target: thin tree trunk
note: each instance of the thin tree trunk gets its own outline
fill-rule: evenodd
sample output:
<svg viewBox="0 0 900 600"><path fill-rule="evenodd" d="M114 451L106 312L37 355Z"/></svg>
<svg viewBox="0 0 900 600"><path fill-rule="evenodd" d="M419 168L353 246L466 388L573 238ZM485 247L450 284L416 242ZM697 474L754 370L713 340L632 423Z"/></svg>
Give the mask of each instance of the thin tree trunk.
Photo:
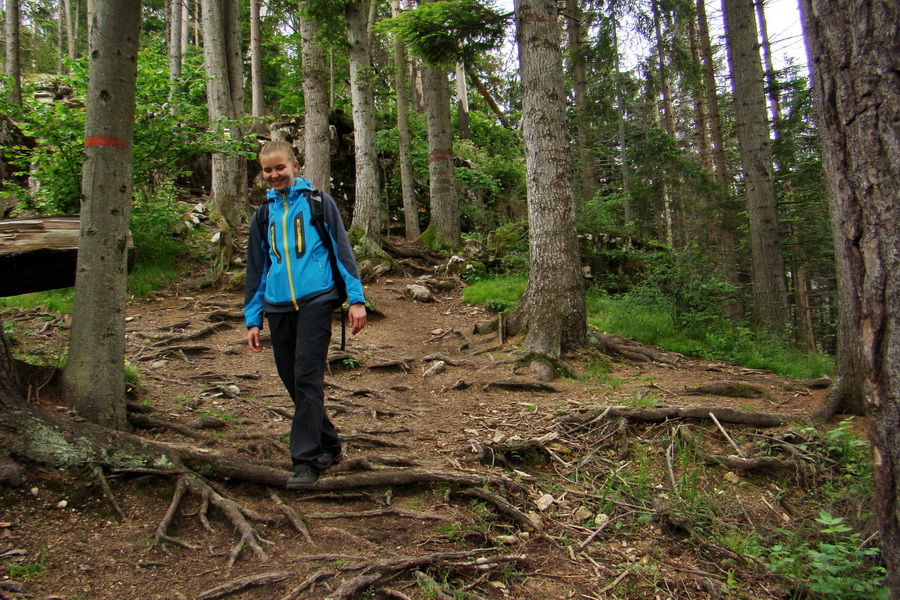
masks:
<svg viewBox="0 0 900 600"><path fill-rule="evenodd" d="M612 35L614 60L617 111L619 148L622 176L622 188L624 215L624 224L627 229L632 223L630 189L630 176L627 158L627 142L625 134L625 114L624 99L618 40L618 18L614 11L612 18Z"/></svg>
<svg viewBox="0 0 900 600"><path fill-rule="evenodd" d="M714 177L714 169L710 144L710 131L706 97L702 81L697 85L691 85L691 91L695 109L695 131L701 162L701 168ZM700 56L696 21L692 17L688 22L688 29L689 43L692 60L694 64L702 67Z"/></svg>
<svg viewBox="0 0 900 600"><path fill-rule="evenodd" d="M456 65L455 79L456 81L458 124L459 134L461 139L471 140L472 136L469 112L468 91L466 79L466 72L464 63L460 62Z"/></svg>
<svg viewBox="0 0 900 600"><path fill-rule="evenodd" d="M471 67L467 65L466 70L467 74L485 101L497 117L502 126L509 129L510 125L503 111L498 105L483 82L481 80L477 72Z"/></svg>
<svg viewBox="0 0 900 600"><path fill-rule="evenodd" d="M794 291L796 299L797 320L798 340L808 354L814 354L816 350L815 337L812 319L812 312L810 302L810 286L808 278L806 274L806 270L803 266L799 266L794 269Z"/></svg>
<svg viewBox="0 0 900 600"><path fill-rule="evenodd" d="M750 225L751 245L754 275L753 279L754 321L756 325L783 334L789 326L789 314L784 260L774 181L772 148L766 116L766 102L763 76L758 47L758 39L752 0L723 0L728 51L734 90L734 109L738 141L744 173L744 181Z"/></svg>
<svg viewBox="0 0 900 600"><path fill-rule="evenodd" d="M587 83L586 66L583 54L583 16L578 0L565 0L565 20L567 35L568 68L571 75L576 112L575 117L576 141L578 152L577 162L581 178L581 200L585 202L592 199L599 186L599 182L592 150L592 132L586 112L590 107L587 95Z"/></svg>
<svg viewBox="0 0 900 600"><path fill-rule="evenodd" d="M715 168L715 180L719 187L716 203L711 208L707 238L714 244L718 258L729 281L735 290L739 290L739 262L737 253L736 230L736 211L731 208L731 187L729 182L720 114L717 89L714 58L710 40L704 0L696 0L698 20L698 34L699 50L702 61L702 74L709 120L712 161ZM723 306L726 315L732 318L739 318L743 312L743 304L738 293Z"/></svg>
<svg viewBox="0 0 900 600"><path fill-rule="evenodd" d="M779 138L779 124L781 117L780 97L776 75L772 59L771 44L768 36L768 32L763 3L763 0L755 0L755 4L765 68L765 75L768 95L771 111L771 115L774 137Z"/></svg>
<svg viewBox="0 0 900 600"><path fill-rule="evenodd" d="M420 234L420 229L418 211L418 203L416 197L414 172L411 157L411 138L409 122L409 107L408 62L405 46L398 36L394 38L395 87L397 96L396 102L398 134L398 150L405 228L405 236L407 240L416 240ZM401 0L392 0L392 16L398 16L401 9Z"/></svg>
<svg viewBox="0 0 900 600"><path fill-rule="evenodd" d="M530 270L525 292L510 316L510 332L527 331L525 346L532 350L558 357L563 349L576 348L586 344L586 311L575 214L575 195L571 180L571 167L566 129L565 96L557 5L555 0L515 0L515 11L523 101L523 130L525 145L529 226Z"/></svg>
<svg viewBox="0 0 900 600"><path fill-rule="evenodd" d="M243 80L239 14L237 0L204 0L202 8L204 43L204 54L207 77L207 95L210 119L224 139L242 136L239 120L243 117ZM230 263L233 250L233 233L248 214L246 159L240 156L231 156L221 153L213 153L212 193L214 205L225 221L220 228L219 250L216 262L218 269L225 269Z"/></svg>
<svg viewBox="0 0 900 600"><path fill-rule="evenodd" d="M260 6L260 0L249 0L250 25L251 89L251 112L255 123L259 124L259 119L264 116L263 90L261 56ZM307 74L304 69L304 76Z"/></svg>
<svg viewBox="0 0 900 600"><path fill-rule="evenodd" d="M311 180L313 187L328 193L331 189L331 136L329 122L329 104L327 86L327 76L324 50L317 41L318 26L310 19L300 16L301 44L301 53L303 73L303 88L305 108L305 126L304 175Z"/></svg>
<svg viewBox="0 0 900 600"><path fill-rule="evenodd" d="M365 238L380 246L382 223L380 213L380 196L375 124L374 97L371 80L370 49L368 45L367 22L364 2L358 0L348 3L345 9L348 26L350 77L354 130L356 193L352 227L360 230Z"/></svg>
<svg viewBox="0 0 900 600"><path fill-rule="evenodd" d="M124 352L127 266L127 238L131 205L134 111L141 10L138 0L107 1L98 2L94 38L91 42L85 133L85 160L82 185L81 228L68 358L63 377L63 389L66 399L85 418L100 425L121 430L127 427L124 390ZM109 89L117 90L110 97Z"/></svg>
<svg viewBox="0 0 900 600"><path fill-rule="evenodd" d="M718 101L714 58L709 35L708 24L705 7L705 0L696 0L698 19L698 28L699 48L702 60L704 86L709 114L712 154L716 180L726 193L728 189L728 178L723 136Z"/></svg>
<svg viewBox="0 0 900 600"><path fill-rule="evenodd" d="M63 2L66 24L68 57L71 61L75 61L75 31L72 16L72 8L71 4L72 0L62 0Z"/></svg>
<svg viewBox="0 0 900 600"><path fill-rule="evenodd" d="M11 80L11 85L6 99L12 104L22 105L21 74L20 35L20 21L19 0L7 0L5 20L5 73Z"/></svg>
<svg viewBox="0 0 900 600"><path fill-rule="evenodd" d="M181 36L182 22L182 9L181 0L171 0L170 6L169 47L169 67L170 71L169 75L171 88L169 97L171 114L177 114L177 107L174 99L177 83L181 76L182 56Z"/></svg>
<svg viewBox="0 0 900 600"><path fill-rule="evenodd" d="M57 8L57 73L61 75L63 72L63 58L65 54L64 48L65 44L64 29L64 24L63 3L60 3Z"/></svg>

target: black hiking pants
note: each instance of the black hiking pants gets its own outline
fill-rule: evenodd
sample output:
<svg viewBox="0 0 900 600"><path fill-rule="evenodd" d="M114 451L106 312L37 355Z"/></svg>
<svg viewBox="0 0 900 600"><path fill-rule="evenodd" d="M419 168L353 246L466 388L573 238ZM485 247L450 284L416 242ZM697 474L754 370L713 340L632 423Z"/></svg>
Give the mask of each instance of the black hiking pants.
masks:
<svg viewBox="0 0 900 600"><path fill-rule="evenodd" d="M318 472L315 459L324 453L340 455L341 445L337 433L324 408L324 378L328 349L331 337L332 311L335 303L331 299L314 301L301 307L299 311L280 313L267 312L274 357L277 371L294 404L294 413L290 435L290 454L293 467L306 466Z"/></svg>

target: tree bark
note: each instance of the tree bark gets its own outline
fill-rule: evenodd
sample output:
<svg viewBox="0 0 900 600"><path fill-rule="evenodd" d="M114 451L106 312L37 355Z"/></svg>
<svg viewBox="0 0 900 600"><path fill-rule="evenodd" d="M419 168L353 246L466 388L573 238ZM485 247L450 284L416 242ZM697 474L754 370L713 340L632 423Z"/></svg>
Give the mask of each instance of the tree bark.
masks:
<svg viewBox="0 0 900 600"><path fill-rule="evenodd" d="M22 105L21 74L20 33L20 21L19 0L7 0L5 20L5 73L11 80L11 86L6 99L12 104Z"/></svg>
<svg viewBox="0 0 900 600"><path fill-rule="evenodd" d="M348 3L345 10L348 27L349 55L355 154L356 194L353 214L352 227L361 231L364 237L380 247L382 223L380 209L380 194L375 119L374 99L370 49L368 45L368 24L364 1L356 0Z"/></svg>
<svg viewBox="0 0 900 600"><path fill-rule="evenodd" d="M207 77L207 97L211 124L219 133L223 142L242 137L239 121L243 116L243 81L238 0L203 0L202 7L204 46L204 60ZM242 156L234 156L224 152L213 153L212 195L215 208L223 216L227 227L219 241L219 255L216 262L219 269L226 269L232 256L232 234L247 216L249 205L247 201L247 172L246 159Z"/></svg>
<svg viewBox="0 0 900 600"><path fill-rule="evenodd" d="M303 73L303 87L305 110L305 132L304 175L311 180L313 187L327 193L331 191L331 135L329 123L329 106L327 82L327 73L324 50L317 40L318 25L308 17L300 16L301 40L301 54Z"/></svg>
<svg viewBox="0 0 900 600"><path fill-rule="evenodd" d="M524 295L513 311L510 320L511 330L527 330L525 345L529 349L558 358L563 350L586 345L586 309L575 214L575 201L566 131L565 98L557 5L555 0L515 0L515 14L523 95L523 126L526 160L526 179L529 214L530 272Z"/></svg>
<svg viewBox="0 0 900 600"><path fill-rule="evenodd" d="M417 239L421 233L420 229L418 211L418 203L416 199L414 172L411 157L411 136L409 122L409 101L408 62L405 46L398 36L394 38L395 89L397 97L396 102L398 137L398 153L400 165L401 182L406 239L411 241ZM396 17L401 12L401 0L392 0L392 16Z"/></svg>
<svg viewBox="0 0 900 600"><path fill-rule="evenodd" d="M90 56L85 133L85 158L82 187L81 226L68 360L63 377L63 394L85 419L115 429L126 429L124 386L124 354L128 232L131 203L135 90L139 44L141 5L137 0L97 1Z"/></svg>
<svg viewBox="0 0 900 600"><path fill-rule="evenodd" d="M881 553L887 568L887 582L892 600L900 599L900 391L900 218L896 200L900 197L900 75L900 46L897 34L900 10L897 3L874 0L801 0L801 7L818 113L818 127L822 140L823 162L832 213L839 279L841 319L856 319L853 334L859 334L870 439L874 447L875 503L881 528Z"/></svg>
<svg viewBox="0 0 900 600"><path fill-rule="evenodd" d="M728 52L734 91L734 111L739 147L744 174L744 182L749 217L753 270L754 323L779 334L785 334L789 324L789 314L784 259L774 183L772 147L766 116L766 103L763 74L760 60L758 39L752 0L723 0Z"/></svg>

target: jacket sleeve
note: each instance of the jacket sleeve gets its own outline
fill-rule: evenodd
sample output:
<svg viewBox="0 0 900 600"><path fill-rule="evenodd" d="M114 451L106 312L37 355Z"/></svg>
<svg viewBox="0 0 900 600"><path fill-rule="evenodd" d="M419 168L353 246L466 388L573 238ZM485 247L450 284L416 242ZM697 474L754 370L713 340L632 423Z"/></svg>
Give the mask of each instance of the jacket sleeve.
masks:
<svg viewBox="0 0 900 600"><path fill-rule="evenodd" d="M245 324L247 328L263 326L262 306L266 287L266 281L265 276L268 270L270 260L266 236L260 233L266 229L267 223L260 224L261 210L257 210L250 222L247 250L244 309Z"/></svg>
<svg viewBox="0 0 900 600"><path fill-rule="evenodd" d="M355 256L337 206L332 197L326 193L322 193L322 202L323 214L326 226L331 235L338 260L338 265L346 285L348 300L348 304L365 303L363 287L359 274Z"/></svg>

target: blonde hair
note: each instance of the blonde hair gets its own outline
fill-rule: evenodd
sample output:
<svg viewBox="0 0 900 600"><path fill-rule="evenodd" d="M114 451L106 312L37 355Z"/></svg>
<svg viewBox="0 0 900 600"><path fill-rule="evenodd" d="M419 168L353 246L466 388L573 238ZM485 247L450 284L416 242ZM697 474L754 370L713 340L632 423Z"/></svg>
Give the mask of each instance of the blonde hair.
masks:
<svg viewBox="0 0 900 600"><path fill-rule="evenodd" d="M292 164L297 162L292 144L283 140L273 140L264 144L259 152L259 157L267 156L272 154L281 153L288 159L288 162Z"/></svg>

